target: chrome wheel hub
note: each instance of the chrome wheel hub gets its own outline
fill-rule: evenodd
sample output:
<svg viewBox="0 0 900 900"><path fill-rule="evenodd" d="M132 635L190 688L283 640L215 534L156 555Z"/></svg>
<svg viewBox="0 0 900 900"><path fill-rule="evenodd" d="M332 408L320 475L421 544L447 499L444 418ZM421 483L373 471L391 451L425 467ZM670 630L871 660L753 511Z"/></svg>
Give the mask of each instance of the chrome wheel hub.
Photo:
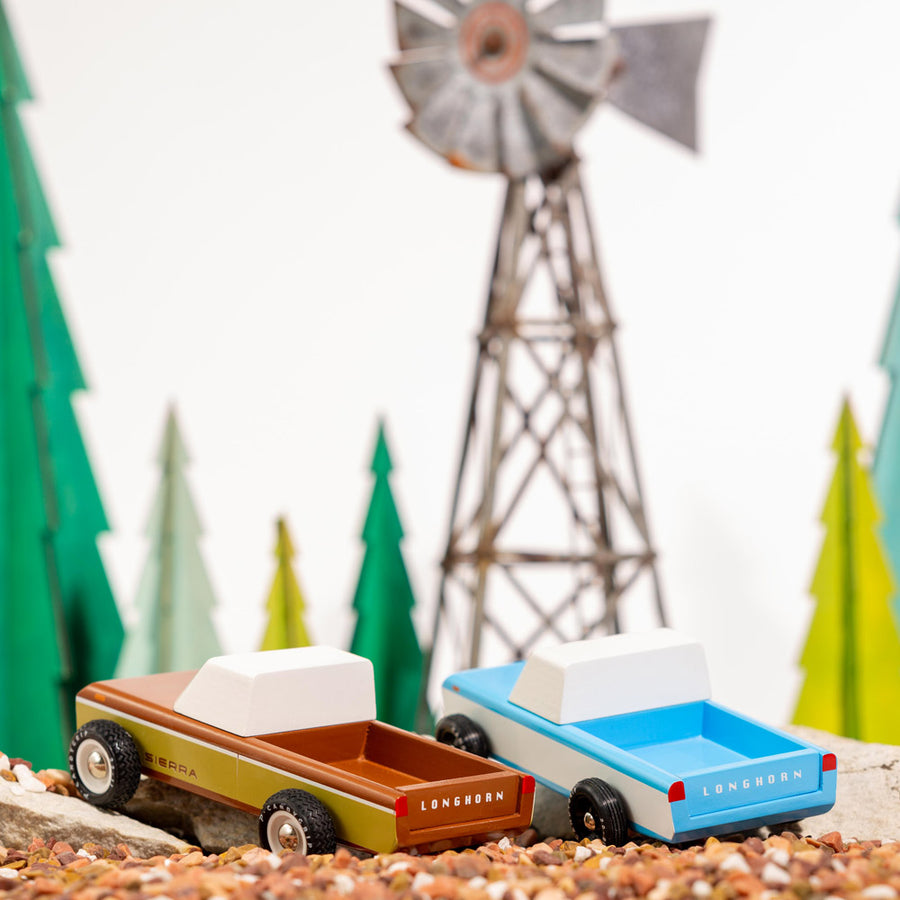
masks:
<svg viewBox="0 0 900 900"><path fill-rule="evenodd" d="M266 833L269 847L274 853L283 850L300 852L305 854L307 850L307 842L306 835L300 823L295 816L285 810L277 810L270 816L266 829Z"/></svg>
<svg viewBox="0 0 900 900"><path fill-rule="evenodd" d="M103 780L107 778L108 772L108 766L107 761L98 751L94 751L89 754L87 761L87 766L91 776L99 780Z"/></svg>
<svg viewBox="0 0 900 900"><path fill-rule="evenodd" d="M77 772L85 788L93 794L100 796L105 795L112 785L113 771L112 761L106 747L95 738L86 738L77 748L75 758L75 764Z"/></svg>

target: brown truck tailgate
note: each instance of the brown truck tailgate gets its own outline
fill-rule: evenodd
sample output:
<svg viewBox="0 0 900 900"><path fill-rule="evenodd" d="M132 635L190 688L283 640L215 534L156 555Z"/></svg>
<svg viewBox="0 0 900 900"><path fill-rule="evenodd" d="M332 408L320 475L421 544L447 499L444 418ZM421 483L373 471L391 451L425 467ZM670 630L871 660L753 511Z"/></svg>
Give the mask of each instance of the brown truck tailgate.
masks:
<svg viewBox="0 0 900 900"><path fill-rule="evenodd" d="M408 826L411 831L464 822L477 822L481 820L496 820L515 815L519 807L519 775L511 770L455 779L403 786L399 789L406 793L408 814Z"/></svg>

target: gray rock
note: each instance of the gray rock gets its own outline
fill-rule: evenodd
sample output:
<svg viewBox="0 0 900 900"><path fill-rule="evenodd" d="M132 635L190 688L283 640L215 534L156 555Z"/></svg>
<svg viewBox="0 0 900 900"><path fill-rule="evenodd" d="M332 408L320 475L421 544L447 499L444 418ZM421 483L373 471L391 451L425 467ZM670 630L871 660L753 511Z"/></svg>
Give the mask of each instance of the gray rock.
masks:
<svg viewBox="0 0 900 900"><path fill-rule="evenodd" d="M168 855L188 849L186 842L158 829L136 821L122 814L101 810L79 799L49 792L37 793L27 791L21 794L14 793L9 782L0 779L0 844L8 848L25 850L35 838L67 842L77 850L90 841L111 850L121 843L126 844L134 856L144 858L156 855Z"/></svg>
<svg viewBox="0 0 900 900"><path fill-rule="evenodd" d="M790 726L784 729L837 754L838 761L837 801L831 811L793 824L773 826L758 833L763 837L770 832L780 833L784 830L791 830L817 838L832 831L840 832L844 840L877 840L900 839L900 747L866 743L799 726ZM574 837L568 821L566 798L538 785L535 797L534 826L541 836Z"/></svg>
<svg viewBox="0 0 900 900"><path fill-rule="evenodd" d="M132 800L123 809L129 816L180 836L185 840L201 847L208 853L221 853L232 847L258 843L258 825L256 816L232 808L220 803L149 778L144 778Z"/></svg>
<svg viewBox="0 0 900 900"><path fill-rule="evenodd" d="M552 838L575 839L571 826L568 814L568 798L549 789L538 782L535 789L534 808L532 823L534 828L542 838Z"/></svg>
<svg viewBox="0 0 900 900"><path fill-rule="evenodd" d="M839 831L844 839L873 840L900 839L900 747L896 746L862 742L803 727L791 726L788 730L836 754L838 762L837 797L835 805L830 812L802 820L802 833L817 837L833 831Z"/></svg>

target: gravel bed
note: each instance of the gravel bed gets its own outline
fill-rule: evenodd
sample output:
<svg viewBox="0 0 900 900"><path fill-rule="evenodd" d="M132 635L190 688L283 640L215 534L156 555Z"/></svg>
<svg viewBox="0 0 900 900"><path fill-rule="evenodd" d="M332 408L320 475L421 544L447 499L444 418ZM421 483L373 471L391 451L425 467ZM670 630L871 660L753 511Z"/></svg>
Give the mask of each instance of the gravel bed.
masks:
<svg viewBox="0 0 900 900"><path fill-rule="evenodd" d="M342 848L328 856L275 855L252 844L220 854L204 854L201 850L146 859L135 859L125 844L110 848L88 843L77 850L62 841L35 839L27 849L0 848L0 900L58 897L78 900L345 900L578 900L596 900L645 897L655 900L731 900L743 897L800 900L837 897L900 900L900 841L845 842L837 831L815 839L788 832L738 840L709 839L701 845L675 849L655 842L609 847L600 842L552 840L538 843L532 829L513 842L509 838L474 849L423 856L400 853L361 858ZM53 770L33 772L29 762L0 755L0 776L14 792L76 793L67 772Z"/></svg>
<svg viewBox="0 0 900 900"><path fill-rule="evenodd" d="M474 850L449 851L433 856L413 856L400 853L359 859L343 848L333 855L308 857L295 853L277 856L251 844L216 856L197 852L134 860L124 844L110 850L89 844L77 851L65 843L36 840L25 850L0 849L0 893L12 900L58 895L75 900L150 900L290 900L338 900L349 897L365 900L441 900L550 900L645 897L655 900L667 898L826 898L830 897L897 898L900 891L900 843L863 842L845 845L836 832L817 840L786 833L736 842L708 839L704 844L680 850L652 843L612 848L598 842L542 842L526 848L505 839Z"/></svg>

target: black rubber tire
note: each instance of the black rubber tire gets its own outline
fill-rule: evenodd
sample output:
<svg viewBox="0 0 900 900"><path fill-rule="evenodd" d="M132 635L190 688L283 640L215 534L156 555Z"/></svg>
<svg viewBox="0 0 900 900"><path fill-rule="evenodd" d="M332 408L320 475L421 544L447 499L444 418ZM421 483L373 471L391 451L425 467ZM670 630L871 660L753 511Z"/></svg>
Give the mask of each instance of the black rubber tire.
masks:
<svg viewBox="0 0 900 900"><path fill-rule="evenodd" d="M141 772L140 756L134 741L126 729L114 722L102 719L86 722L75 734L70 743L68 757L70 772L76 787L83 798L93 805L105 808L119 808L131 799L139 784ZM89 758L95 753L104 773L91 772L88 767Z"/></svg>
<svg viewBox="0 0 900 900"><path fill-rule="evenodd" d="M336 847L336 835L333 819L324 805L314 795L299 789L286 789L273 794L267 801L259 814L259 845L275 854L287 849L307 854L334 854ZM280 842L277 836L278 822L292 826L298 840L296 846Z"/></svg>
<svg viewBox="0 0 900 900"><path fill-rule="evenodd" d="M490 755L491 749L489 740L482 727L463 714L451 714L440 719L435 728L435 737L438 741L487 759Z"/></svg>
<svg viewBox="0 0 900 900"><path fill-rule="evenodd" d="M628 823L624 802L620 794L610 785L598 778L588 778L577 783L570 793L568 808L571 825L579 840L588 839L599 839L607 846L623 846L628 836Z"/></svg>

